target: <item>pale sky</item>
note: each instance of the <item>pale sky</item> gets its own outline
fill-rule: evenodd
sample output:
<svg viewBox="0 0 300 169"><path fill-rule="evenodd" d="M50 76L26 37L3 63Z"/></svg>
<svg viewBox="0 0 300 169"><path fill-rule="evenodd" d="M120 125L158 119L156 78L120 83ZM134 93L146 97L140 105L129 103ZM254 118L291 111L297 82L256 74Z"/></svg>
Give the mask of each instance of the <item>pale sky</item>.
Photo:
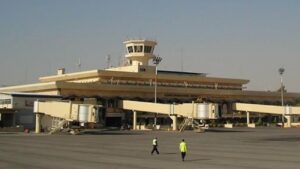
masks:
<svg viewBox="0 0 300 169"><path fill-rule="evenodd" d="M286 70L283 77L288 92L300 92L300 0L294 0L0 0L0 85L13 85L33 83L38 81L38 77L56 74L56 68L66 67L67 72L79 71L76 65L80 57L82 66L80 70L105 69L107 55L111 55L111 65L116 66L126 53L122 41L135 38L156 40L158 45L154 53L164 58L158 68L164 70L185 71L203 73L208 73L208 76L247 79L251 80L246 90L277 90L280 86L280 77L277 69L283 66Z"/></svg>

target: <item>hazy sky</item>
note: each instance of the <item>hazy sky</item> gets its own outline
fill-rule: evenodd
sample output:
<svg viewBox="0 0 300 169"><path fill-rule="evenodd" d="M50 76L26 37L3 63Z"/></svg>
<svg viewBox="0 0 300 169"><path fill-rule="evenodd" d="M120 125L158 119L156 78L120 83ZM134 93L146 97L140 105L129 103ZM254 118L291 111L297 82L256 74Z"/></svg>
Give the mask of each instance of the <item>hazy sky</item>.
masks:
<svg viewBox="0 0 300 169"><path fill-rule="evenodd" d="M284 82L289 92L300 92L300 0L294 0L0 0L0 85L13 85L37 82L39 76L55 75L57 68L65 67L68 72L78 71L76 64L81 58L82 70L101 69L106 67L106 58L109 53L111 57L111 64L117 66L125 52L122 42L127 39L140 38L155 39L158 43L155 53L164 58L158 69L207 73L209 76L250 79L247 90L277 90L280 86L280 77L278 73L278 68L283 67L287 70L284 74Z"/></svg>

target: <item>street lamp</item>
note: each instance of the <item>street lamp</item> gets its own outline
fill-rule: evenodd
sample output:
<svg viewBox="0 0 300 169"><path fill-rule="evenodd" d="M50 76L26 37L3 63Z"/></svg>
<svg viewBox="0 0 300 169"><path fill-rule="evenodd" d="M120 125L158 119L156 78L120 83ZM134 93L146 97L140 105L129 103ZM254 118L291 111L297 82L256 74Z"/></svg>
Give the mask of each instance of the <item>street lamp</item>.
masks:
<svg viewBox="0 0 300 169"><path fill-rule="evenodd" d="M281 67L281 68L278 69L279 75L280 73L281 87L281 103L283 112L282 113L282 127L284 127L284 110L285 112L284 107L283 92L283 74L285 70L285 69Z"/></svg>
<svg viewBox="0 0 300 169"><path fill-rule="evenodd" d="M157 69L158 65L162 60L162 58L158 56L153 58L153 63L155 66L155 85L154 98L154 102L157 103ZM154 123L154 127L156 127L157 123L157 113L155 114Z"/></svg>

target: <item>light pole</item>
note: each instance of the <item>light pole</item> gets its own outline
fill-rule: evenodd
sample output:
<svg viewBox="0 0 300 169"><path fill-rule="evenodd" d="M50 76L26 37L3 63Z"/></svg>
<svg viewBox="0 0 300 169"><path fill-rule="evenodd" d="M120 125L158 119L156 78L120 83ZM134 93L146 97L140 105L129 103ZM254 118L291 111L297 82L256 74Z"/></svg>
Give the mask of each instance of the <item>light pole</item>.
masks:
<svg viewBox="0 0 300 169"><path fill-rule="evenodd" d="M154 98L154 102L157 103L157 69L158 65L162 60L162 58L158 56L156 57L154 57L153 60L153 64L155 64L155 85ZM155 114L154 123L154 127L156 127L157 123L157 113Z"/></svg>
<svg viewBox="0 0 300 169"><path fill-rule="evenodd" d="M283 91L283 74L285 70L284 68L279 68L278 71L280 75L281 85L281 98L282 112L283 110L282 115L282 127L284 127L284 111L285 113L284 106Z"/></svg>

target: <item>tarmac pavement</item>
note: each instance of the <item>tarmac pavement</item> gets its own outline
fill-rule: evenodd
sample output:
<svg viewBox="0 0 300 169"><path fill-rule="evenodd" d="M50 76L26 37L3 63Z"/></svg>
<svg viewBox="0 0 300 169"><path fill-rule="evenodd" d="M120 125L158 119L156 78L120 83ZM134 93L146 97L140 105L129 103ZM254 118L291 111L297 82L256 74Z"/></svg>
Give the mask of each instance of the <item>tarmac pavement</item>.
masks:
<svg viewBox="0 0 300 169"><path fill-rule="evenodd" d="M300 128L285 129L281 128L257 128L253 129L241 128L234 129L211 129L204 133L198 133L191 131L186 131L182 133L177 132L157 131L106 131L96 130L87 132L81 135L57 135L14 133L0 133L0 169L109 169L196 169L200 168L207 169L300 169ZM186 161L182 163L178 147L181 139L185 139L187 143L188 149ZM154 137L158 137L158 142L160 154L151 155L152 141Z"/></svg>

